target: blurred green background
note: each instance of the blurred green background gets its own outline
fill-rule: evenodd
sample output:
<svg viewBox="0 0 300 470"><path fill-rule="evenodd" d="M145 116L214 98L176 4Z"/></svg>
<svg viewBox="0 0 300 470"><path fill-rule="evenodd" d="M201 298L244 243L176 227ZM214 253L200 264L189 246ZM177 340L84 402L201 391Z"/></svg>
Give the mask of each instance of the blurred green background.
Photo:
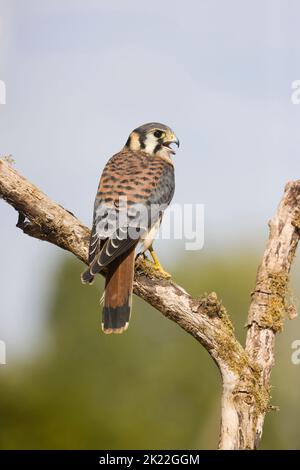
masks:
<svg viewBox="0 0 300 470"><path fill-rule="evenodd" d="M83 266L70 255L65 255L48 281L47 316L39 346L30 358L19 359L12 367L1 366L0 385L0 448L5 449L27 449L31 448L52 449L128 449L132 448L153 449L208 449L217 447L220 415L220 379L216 367L204 349L195 340L138 298L134 297L134 306L129 330L121 336L106 336L100 332L100 310L99 301L102 279L93 287L81 286L79 278ZM256 270L260 257L258 251L245 247L237 252L236 247L225 254L204 255L186 252L181 259L174 260L172 270L174 279L196 296L215 289L230 312L239 337L243 342L245 335L244 327L250 292L254 284ZM300 414L299 401L300 367L291 363L291 341L300 337L299 318L291 322L287 320L284 332L278 336L276 347L276 363L272 377L272 405L280 405L280 411L268 413L262 444L263 449L283 449L300 448ZM293 273L292 289L294 296L298 296L297 281L300 270L298 262Z"/></svg>
<svg viewBox="0 0 300 470"><path fill-rule="evenodd" d="M0 155L13 155L17 169L53 199L76 214L86 224L91 226L92 208L99 175L109 157L123 146L131 130L145 122L158 121L170 125L178 135L182 144L176 158L176 188L174 204L205 204L205 248L197 254L177 247L175 237L164 241L168 248L157 251L174 278L196 296L215 290L232 316L240 340L244 340L249 296L263 249L267 220L273 214L286 182L300 176L299 105L292 104L300 64L300 1L252 0L208 0L152 0L151 4L137 0L25 0L0 0L0 79L6 83L6 104L0 106ZM217 448L220 413L220 380L217 369L204 349L177 326L135 297L130 330L120 337L106 337L100 331L100 310L101 280L93 287L81 286L79 275L84 267L70 255L25 236L15 228L17 214L5 203L1 205L0 256L0 340L6 343L8 365L0 367L0 448ZM286 321L285 330L276 340L276 364L272 374L272 404L280 406L281 411L268 413L262 443L263 448L300 448L300 367L291 363L291 343L300 337L300 320ZM294 268L292 292L299 298L300 263Z"/></svg>

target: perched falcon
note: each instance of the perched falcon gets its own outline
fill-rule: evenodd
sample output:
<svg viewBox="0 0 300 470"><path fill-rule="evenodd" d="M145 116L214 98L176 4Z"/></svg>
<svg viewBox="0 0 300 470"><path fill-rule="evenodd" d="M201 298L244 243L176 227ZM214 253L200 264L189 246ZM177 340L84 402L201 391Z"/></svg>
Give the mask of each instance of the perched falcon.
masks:
<svg viewBox="0 0 300 470"><path fill-rule="evenodd" d="M164 211L169 204L173 196L175 187L174 170L171 155L175 153L171 144L179 145L179 141L171 129L161 123L148 123L132 131L123 149L109 160L105 167L101 177L94 205L93 225L91 235L89 249L89 267L82 275L82 283L92 283L96 274L105 269L106 273L106 278L102 319L102 328L105 333L121 333L127 329L131 310L135 255L135 249L139 244L141 253L149 250L153 260L153 267L165 274L152 248L152 242L159 227Z"/></svg>

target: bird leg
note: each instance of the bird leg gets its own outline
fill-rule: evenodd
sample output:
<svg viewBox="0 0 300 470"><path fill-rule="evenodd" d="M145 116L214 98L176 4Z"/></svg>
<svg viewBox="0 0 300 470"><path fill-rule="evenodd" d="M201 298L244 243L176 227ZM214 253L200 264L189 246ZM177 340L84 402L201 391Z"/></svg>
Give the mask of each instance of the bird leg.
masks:
<svg viewBox="0 0 300 470"><path fill-rule="evenodd" d="M153 260L153 268L157 271L159 272L160 276L167 279L171 278L171 274L165 271L160 263L158 258L154 250L152 245L150 245L150 246L148 249Z"/></svg>

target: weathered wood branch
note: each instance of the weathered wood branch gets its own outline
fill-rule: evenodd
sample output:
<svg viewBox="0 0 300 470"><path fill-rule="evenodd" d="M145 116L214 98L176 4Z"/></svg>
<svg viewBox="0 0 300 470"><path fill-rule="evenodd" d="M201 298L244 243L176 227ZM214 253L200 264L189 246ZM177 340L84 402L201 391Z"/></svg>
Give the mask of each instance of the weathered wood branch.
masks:
<svg viewBox="0 0 300 470"><path fill-rule="evenodd" d="M255 289L252 293L252 299L249 310L247 327L246 350L252 362L258 364L260 380L265 390L269 390L271 372L274 362L275 335L282 330L287 308L286 299L288 290L289 274L299 240L300 232L300 179L286 185L283 197L275 215L269 223L269 237L261 264L258 270ZM257 413L253 406L244 415L240 415L240 420L250 421L255 432L253 445L258 445L262 434L264 420L266 411L264 407Z"/></svg>
<svg viewBox="0 0 300 470"><path fill-rule="evenodd" d="M269 406L270 394L270 378L274 360L275 334L282 330L287 307L286 302L290 270L299 240L300 232L300 180L286 184L285 191L275 215L269 224L269 237L261 264L258 270L255 288L251 295L252 299L248 313L246 345L245 351L250 365L253 369L256 387L250 382L254 378L243 374L234 377L229 390L223 389L223 406L231 417L227 422L231 425L220 434L225 439L221 444L221 448L246 449L257 449L260 443L265 416Z"/></svg>
<svg viewBox="0 0 300 470"><path fill-rule="evenodd" d="M288 185L277 214L271 225L270 237L258 276L249 313L247 343L245 350L235 337L233 327L226 311L214 292L199 299L191 297L183 288L168 280L158 278L148 263L139 261L136 265L134 292L191 335L204 346L220 369L223 381L222 412L219 449L252 449L256 447L261 435L264 417L269 403L269 388L270 374L273 363L275 333L280 329L283 315L289 272L298 241L300 222L298 215L300 192L300 181ZM89 231L74 215L57 204L21 175L6 160L0 160L0 196L18 211L19 217L17 225L25 233L38 239L47 241L73 253L79 259L87 264Z"/></svg>

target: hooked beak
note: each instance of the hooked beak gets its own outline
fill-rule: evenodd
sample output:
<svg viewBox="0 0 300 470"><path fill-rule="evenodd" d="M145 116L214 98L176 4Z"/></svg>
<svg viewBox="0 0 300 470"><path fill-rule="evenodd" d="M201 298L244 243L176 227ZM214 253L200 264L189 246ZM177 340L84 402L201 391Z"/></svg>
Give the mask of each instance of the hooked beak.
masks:
<svg viewBox="0 0 300 470"><path fill-rule="evenodd" d="M163 145L169 149L173 155L175 155L175 151L172 149L171 145L173 144L177 145L177 148L179 148L180 144L180 142L178 138L177 138L175 134L171 134L170 139L164 142Z"/></svg>

